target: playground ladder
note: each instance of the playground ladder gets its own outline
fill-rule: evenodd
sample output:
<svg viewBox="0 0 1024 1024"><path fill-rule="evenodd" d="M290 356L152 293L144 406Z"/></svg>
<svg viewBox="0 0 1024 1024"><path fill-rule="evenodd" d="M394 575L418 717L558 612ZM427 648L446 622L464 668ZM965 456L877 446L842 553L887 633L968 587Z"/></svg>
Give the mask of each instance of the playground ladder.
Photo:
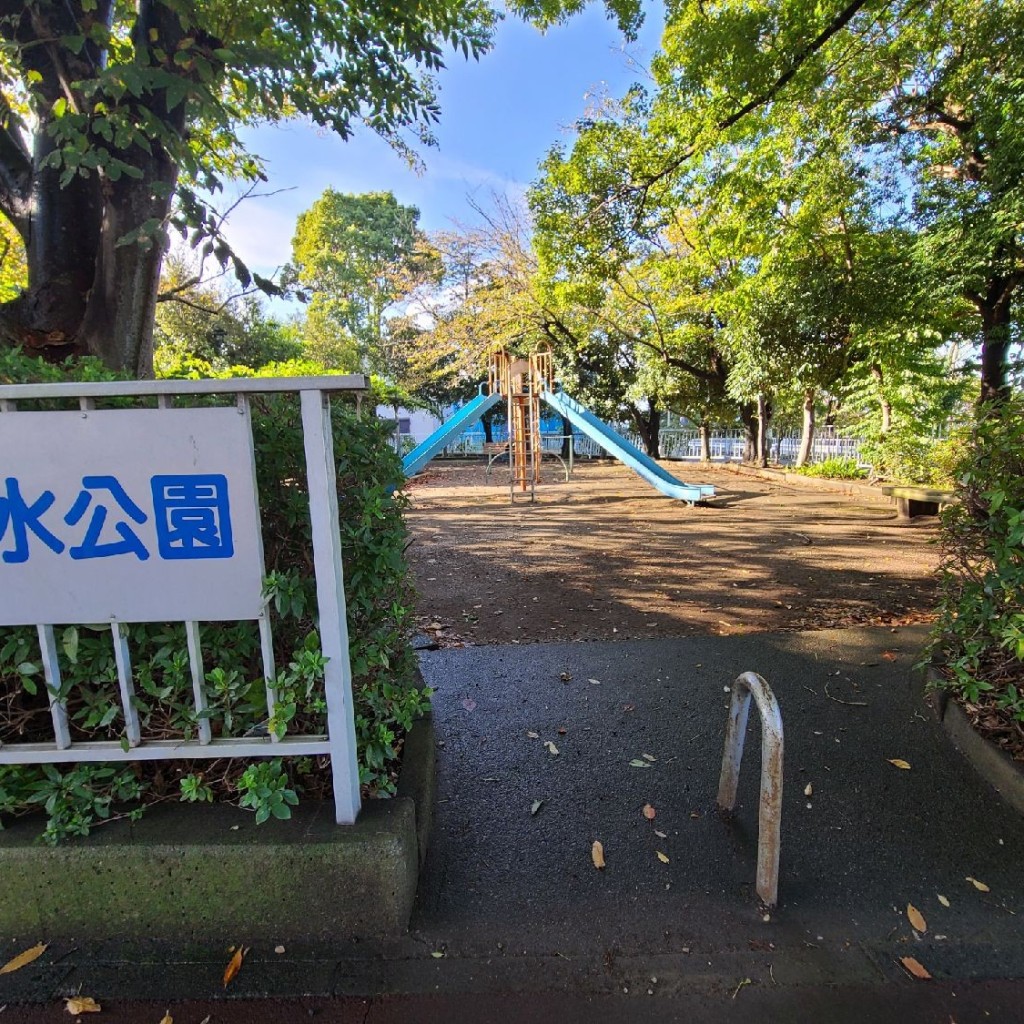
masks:
<svg viewBox="0 0 1024 1024"><path fill-rule="evenodd" d="M517 491L524 492L529 489L532 501L535 497L535 485L539 482L542 454L540 399L543 390L553 390L553 357L549 345L539 349L527 358L511 358L504 349L495 348L491 353L488 375L488 387L491 394L499 393L506 396L509 428L510 492L513 501Z"/></svg>
<svg viewBox="0 0 1024 1024"><path fill-rule="evenodd" d="M538 472L536 442L539 435L539 409L536 395L528 385L526 393L509 393L509 417L512 467L511 492L514 500L516 489L524 493L528 488L533 499Z"/></svg>

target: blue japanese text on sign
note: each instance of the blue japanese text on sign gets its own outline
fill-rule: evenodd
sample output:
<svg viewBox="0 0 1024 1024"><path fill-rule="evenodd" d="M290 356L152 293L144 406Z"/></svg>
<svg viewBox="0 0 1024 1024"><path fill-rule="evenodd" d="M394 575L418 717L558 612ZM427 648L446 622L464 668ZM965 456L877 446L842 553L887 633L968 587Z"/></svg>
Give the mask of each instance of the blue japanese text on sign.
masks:
<svg viewBox="0 0 1024 1024"><path fill-rule="evenodd" d="M263 565L249 417L235 408L162 410L103 410L84 413L17 412L0 414L0 624L243 619L257 617L262 606Z"/></svg>

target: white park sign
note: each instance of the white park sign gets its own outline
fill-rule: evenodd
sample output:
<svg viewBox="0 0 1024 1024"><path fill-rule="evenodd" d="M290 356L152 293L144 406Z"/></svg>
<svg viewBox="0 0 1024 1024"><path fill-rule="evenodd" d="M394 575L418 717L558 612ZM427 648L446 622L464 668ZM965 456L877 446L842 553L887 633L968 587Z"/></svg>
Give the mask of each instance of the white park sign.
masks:
<svg viewBox="0 0 1024 1024"><path fill-rule="evenodd" d="M21 411L0 415L0 622L8 625L239 620L257 618L262 612L263 555L250 423L246 408L239 407L148 410Z"/></svg>

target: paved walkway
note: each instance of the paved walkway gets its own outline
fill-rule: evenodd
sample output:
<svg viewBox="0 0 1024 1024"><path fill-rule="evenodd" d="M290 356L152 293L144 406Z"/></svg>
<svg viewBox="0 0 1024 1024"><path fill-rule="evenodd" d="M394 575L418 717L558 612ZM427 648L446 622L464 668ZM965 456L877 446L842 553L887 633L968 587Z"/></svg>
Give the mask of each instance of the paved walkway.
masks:
<svg viewBox="0 0 1024 1024"><path fill-rule="evenodd" d="M305 994L337 998L276 1005L217 1004L209 1020L358 1020L604 1020L955 1021L1024 1019L1024 902L1020 895L1024 825L953 749L908 678L923 633L910 629L469 648L424 653L422 669L436 693L440 788L435 826L410 936L388 947L253 949L230 991L234 997ZM735 820L723 821L713 807L731 681L746 668L766 676L780 700L787 734L780 906L766 915L753 893L759 747L752 725ZM224 950L163 950L157 939L149 951L78 950L47 970L18 972L0 990L0 1003L26 996L41 1000L76 989L115 1001L107 1019L143 1020L148 1008L117 1006L117 998L209 998L219 993ZM898 961L914 956L937 980L912 981ZM916 935L905 916L908 902L923 913L928 931ZM200 1023L197 1004L172 1011L176 1024ZM603 843L607 866L599 872L590 861L593 840ZM10 1016L3 1019L56 1020L59 1016Z"/></svg>

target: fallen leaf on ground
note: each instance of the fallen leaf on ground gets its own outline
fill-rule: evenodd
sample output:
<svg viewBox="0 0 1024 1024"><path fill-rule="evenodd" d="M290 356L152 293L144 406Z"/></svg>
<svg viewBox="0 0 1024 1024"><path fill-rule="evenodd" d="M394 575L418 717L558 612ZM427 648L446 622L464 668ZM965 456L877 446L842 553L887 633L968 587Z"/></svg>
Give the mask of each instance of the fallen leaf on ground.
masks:
<svg viewBox="0 0 1024 1024"><path fill-rule="evenodd" d="M666 854L661 851L656 851L656 854L660 862L667 864L670 862L670 858Z"/></svg>
<svg viewBox="0 0 1024 1024"><path fill-rule="evenodd" d="M442 951L432 951L431 956L437 959L443 958L446 954Z"/></svg>
<svg viewBox="0 0 1024 1024"><path fill-rule="evenodd" d="M899 758L888 759L889 763L900 769L907 770L911 770L911 765L906 761Z"/></svg>
<svg viewBox="0 0 1024 1024"><path fill-rule="evenodd" d="M282 944L275 947L274 952L279 955L285 953L285 948Z"/></svg>
<svg viewBox="0 0 1024 1024"><path fill-rule="evenodd" d="M593 685L600 685L601 681L597 679L593 678L588 678L588 682Z"/></svg>
<svg viewBox="0 0 1024 1024"><path fill-rule="evenodd" d="M659 830L655 830L654 833L657 837L662 838L667 838L667 834Z"/></svg>
<svg viewBox="0 0 1024 1024"><path fill-rule="evenodd" d="M913 957L907 956L899 959L906 970L915 977L922 980L927 980L933 978L928 971L920 962Z"/></svg>
<svg viewBox="0 0 1024 1024"><path fill-rule="evenodd" d="M648 753L643 753L642 756L645 760L652 762L656 762L656 757Z"/></svg>
<svg viewBox="0 0 1024 1024"><path fill-rule="evenodd" d="M559 754L559 750L553 742L549 740L550 741L545 741L545 746L548 751L551 755L556 756Z"/></svg>
<svg viewBox="0 0 1024 1024"><path fill-rule="evenodd" d="M238 973L241 967L246 951L244 947L239 946L235 951L225 969L223 977L223 987L226 988Z"/></svg>
<svg viewBox="0 0 1024 1024"><path fill-rule="evenodd" d="M165 1014L159 1023L160 1024L174 1024L173 1018L169 1011L166 1011Z"/></svg>
<svg viewBox="0 0 1024 1024"><path fill-rule="evenodd" d="M938 894L937 898L940 904L948 909L950 906L950 902L943 894Z"/></svg>
<svg viewBox="0 0 1024 1024"><path fill-rule="evenodd" d="M532 802L531 807L531 815L536 815L543 805L544 801L537 799Z"/></svg>
<svg viewBox="0 0 1024 1024"><path fill-rule="evenodd" d="M881 656L884 660L889 661L895 661L899 655L895 652L890 650L885 650L887 651L883 651Z"/></svg>
<svg viewBox="0 0 1024 1024"><path fill-rule="evenodd" d="M66 999L66 1011L71 1014L96 1013L101 1012L101 1006L92 997L84 996L79 996Z"/></svg>
<svg viewBox="0 0 1024 1024"><path fill-rule="evenodd" d="M594 841L592 847L592 860L595 868L600 869L604 869L606 865L604 855L603 846L600 841Z"/></svg>
<svg viewBox="0 0 1024 1024"><path fill-rule="evenodd" d="M813 788L811 783L808 783L804 790L804 795L809 798L813 796Z"/></svg>
<svg viewBox="0 0 1024 1024"><path fill-rule="evenodd" d="M48 947L46 943L39 943L14 957L0 968L0 974L6 974L16 971L39 958Z"/></svg>
<svg viewBox="0 0 1024 1024"><path fill-rule="evenodd" d="M908 903L906 911L907 918L913 929L918 932L923 933L927 931L927 925L923 916L919 910L911 904Z"/></svg>
<svg viewBox="0 0 1024 1024"><path fill-rule="evenodd" d="M537 732L530 730L532 731L528 731L526 735L530 738L535 739L539 738L539 734Z"/></svg>
<svg viewBox="0 0 1024 1024"><path fill-rule="evenodd" d="M642 810L643 815L648 820L653 820L656 816L656 810L651 804L645 804Z"/></svg>
<svg viewBox="0 0 1024 1024"><path fill-rule="evenodd" d="M968 875L965 879L970 882L977 890L984 892L991 892L990 887L984 883Z"/></svg>
<svg viewBox="0 0 1024 1024"><path fill-rule="evenodd" d="M736 987L736 988L732 994L732 998L735 999L739 992L744 986L753 984L750 978L742 978Z"/></svg>
<svg viewBox="0 0 1024 1024"><path fill-rule="evenodd" d="M629 763L630 766L640 768L650 768L650 763L644 760L633 758Z"/></svg>
<svg viewBox="0 0 1024 1024"><path fill-rule="evenodd" d="M561 681L565 682L569 682L572 678L572 674L567 671L561 672L559 677Z"/></svg>

